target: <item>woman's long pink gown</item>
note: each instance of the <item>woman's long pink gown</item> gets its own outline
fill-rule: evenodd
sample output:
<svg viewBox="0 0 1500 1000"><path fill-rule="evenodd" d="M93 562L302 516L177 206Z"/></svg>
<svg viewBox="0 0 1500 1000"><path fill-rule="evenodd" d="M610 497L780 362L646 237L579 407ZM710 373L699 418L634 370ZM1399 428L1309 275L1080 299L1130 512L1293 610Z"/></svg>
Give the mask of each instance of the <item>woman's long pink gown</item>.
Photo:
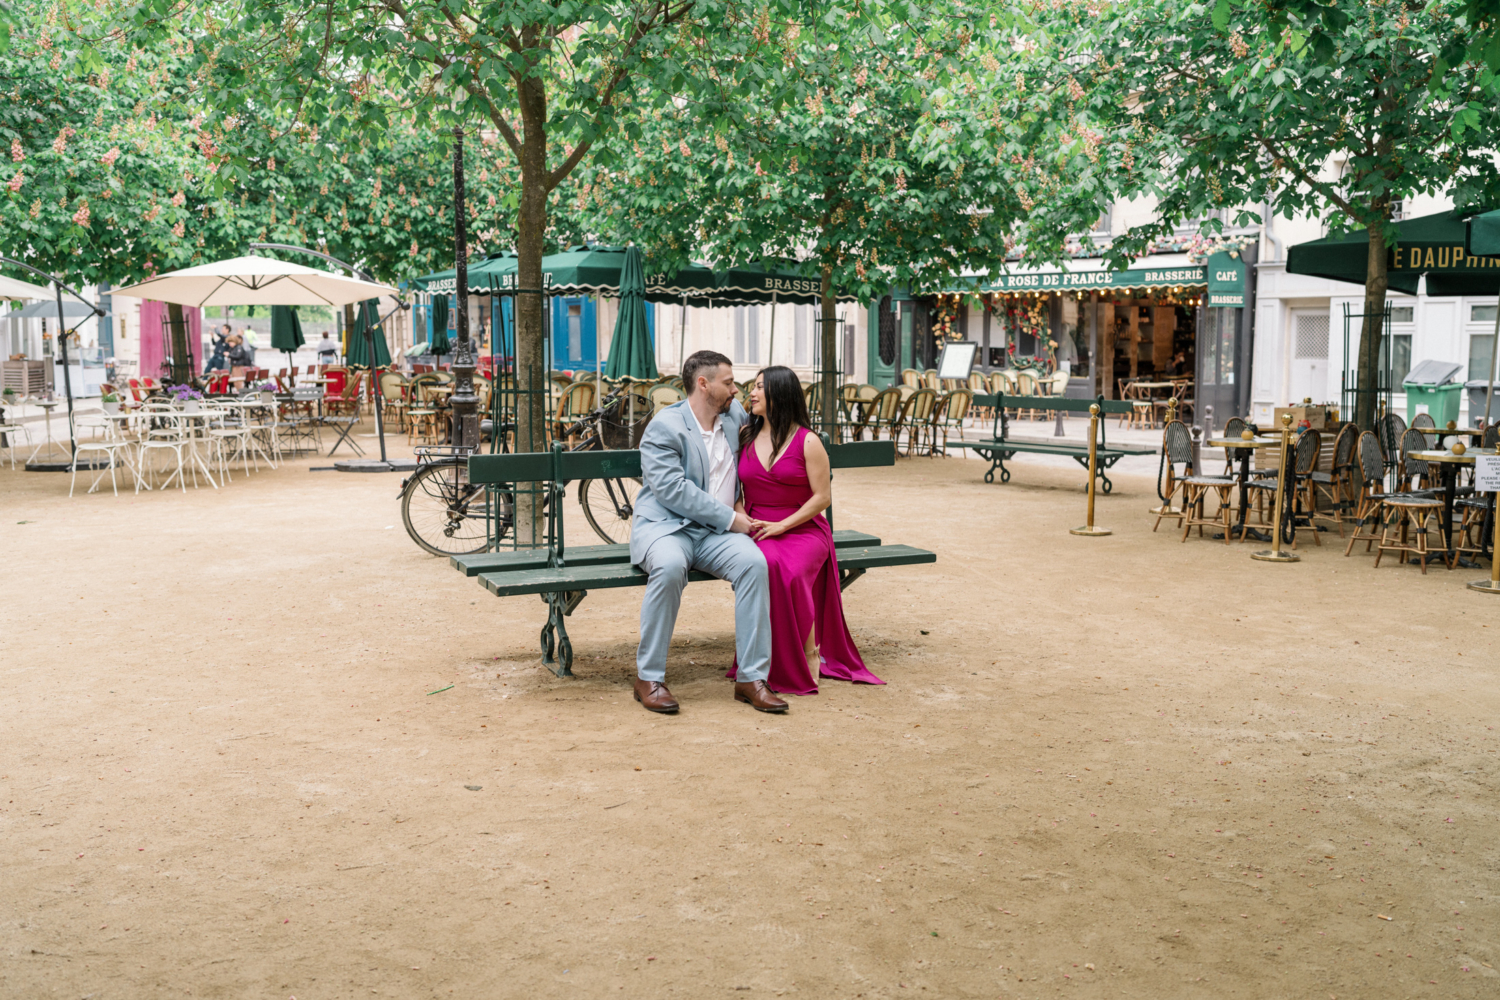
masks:
<svg viewBox="0 0 1500 1000"><path fill-rule="evenodd" d="M821 658L820 674L824 677L871 684L885 683L865 667L847 627L842 608L839 576L831 527L821 514L778 536L758 542L768 562L772 651L768 685L779 693L806 695L817 693L817 679L811 675L804 647L809 631L815 628L815 638ZM776 522L795 513L812 495L803 451L808 429L801 428L780 458L767 471L752 442L741 454L738 469L748 516L753 519Z"/></svg>

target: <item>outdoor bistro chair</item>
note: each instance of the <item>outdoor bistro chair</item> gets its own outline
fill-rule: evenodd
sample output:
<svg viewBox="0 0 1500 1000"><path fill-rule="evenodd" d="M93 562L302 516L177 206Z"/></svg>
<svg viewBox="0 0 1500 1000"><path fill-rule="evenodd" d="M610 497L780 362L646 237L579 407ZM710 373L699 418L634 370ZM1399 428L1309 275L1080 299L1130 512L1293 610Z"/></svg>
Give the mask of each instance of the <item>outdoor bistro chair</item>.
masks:
<svg viewBox="0 0 1500 1000"><path fill-rule="evenodd" d="M935 390L923 387L917 390L906 400L902 423L907 436L907 447L906 454L910 457L914 445L920 446L920 440L925 434L930 434L932 417L937 404L937 394ZM930 442L928 456L932 454Z"/></svg>
<svg viewBox="0 0 1500 1000"><path fill-rule="evenodd" d="M559 400L553 423L553 439L558 440L564 439L568 427L590 413L594 407L597 388L593 382L577 382L569 385ZM567 436L567 440L570 445L574 442L574 436Z"/></svg>
<svg viewBox="0 0 1500 1000"><path fill-rule="evenodd" d="M964 423L972 406L973 392L967 389L957 389L941 397L934 409L929 430L931 447L928 455L938 454L947 455L945 444L947 432L955 428L963 441Z"/></svg>
<svg viewBox="0 0 1500 1000"><path fill-rule="evenodd" d="M1402 491L1414 483L1416 490L1430 489L1432 485L1432 475L1431 462L1411 456L1413 451L1427 450L1432 446L1427 436L1415 426L1405 430L1401 436L1399 456L1397 464L1397 490Z"/></svg>
<svg viewBox="0 0 1500 1000"><path fill-rule="evenodd" d="M132 443L118 432L118 423L113 420L105 420L103 428L105 436L102 440L77 441L77 417L70 413L69 418L73 423L75 443L75 449L70 468L71 475L69 497L73 497L80 458L90 462L89 467L97 473L86 493L94 492L107 471L111 481L113 494L118 497L118 489L115 471L119 463L118 459L122 452L127 463ZM102 471L89 457L103 455L107 463Z"/></svg>
<svg viewBox="0 0 1500 1000"><path fill-rule="evenodd" d="M685 397L681 389L669 383L654 385L647 394L652 407L653 415L665 408L683 400Z"/></svg>
<svg viewBox="0 0 1500 1000"><path fill-rule="evenodd" d="M1411 428L1421 428L1434 429L1438 426L1430 413L1419 413L1413 417L1411 424Z"/></svg>
<svg viewBox="0 0 1500 1000"><path fill-rule="evenodd" d="M1375 565L1377 569L1385 552L1400 552L1399 562L1405 564L1414 554L1420 561L1422 573L1426 575L1428 547L1428 526L1435 516L1440 516L1443 509L1443 501L1431 497L1404 494L1388 497L1385 502L1385 509L1390 515L1383 526L1376 554Z"/></svg>
<svg viewBox="0 0 1500 1000"><path fill-rule="evenodd" d="M915 388L920 387L920 383L921 373L915 369L908 368L902 370L900 374L900 380L902 384Z"/></svg>
<svg viewBox="0 0 1500 1000"><path fill-rule="evenodd" d="M196 449L187 417L173 407L161 403L144 408L143 414L150 422L150 429L144 433L138 444L138 469L136 492L144 485L151 490L150 480L154 470L149 456L169 452L175 461L175 467L169 476L157 488L166 490L175 479L185 494L185 471L192 471L195 488L198 488L197 473L201 468L210 485L217 489L217 485Z"/></svg>
<svg viewBox="0 0 1500 1000"><path fill-rule="evenodd" d="M1167 422L1163 432L1164 482L1161 492L1163 503L1160 510L1165 511L1173 506L1174 497L1180 497L1179 514L1158 513L1153 529L1155 533L1164 518L1175 516L1181 529L1189 507L1188 498L1187 480L1194 478L1192 439L1187 427L1180 419ZM1208 479L1221 480L1231 485L1234 481L1229 477L1196 477L1198 484L1208 489ZM1177 472L1179 465L1183 469L1180 477Z"/></svg>
<svg viewBox="0 0 1500 1000"><path fill-rule="evenodd" d="M898 387L893 386L880 391L872 402L868 404L865 425L871 429L871 440L878 440L881 428L886 429L888 438L895 440L904 410L904 396Z"/></svg>
<svg viewBox="0 0 1500 1000"><path fill-rule="evenodd" d="M1389 473L1397 473L1402 439L1407 429L1406 423L1400 415L1389 411L1378 420L1376 430L1386 469Z"/></svg>
<svg viewBox="0 0 1500 1000"><path fill-rule="evenodd" d="M388 420L395 418L397 429L404 430L406 425L406 411L408 406L407 393L408 382L404 376L397 372L383 371L380 375L379 381L383 407L383 417Z"/></svg>
<svg viewBox="0 0 1500 1000"><path fill-rule="evenodd" d="M941 391L941 384L938 375L937 370L931 368L923 370L919 387L929 388L937 391Z"/></svg>
<svg viewBox="0 0 1500 1000"><path fill-rule="evenodd" d="M1236 480L1229 476L1212 476L1189 474L1180 479L1183 496L1179 521L1183 529L1181 541L1185 542L1195 526L1199 529L1199 538L1203 537L1203 528L1213 526L1221 529L1224 544L1228 545L1233 533L1232 518L1234 509L1229 499ZM1205 507L1211 493L1218 506L1211 517L1207 513ZM1190 459L1191 447L1189 442L1188 453Z"/></svg>
<svg viewBox="0 0 1500 1000"><path fill-rule="evenodd" d="M1380 527L1384 518L1384 506L1387 496L1384 487L1385 464L1376 433L1366 431L1359 434L1356 448L1357 462L1352 471L1358 482L1357 504L1354 523L1355 528L1346 547L1346 558L1352 551L1353 546L1357 541L1365 540L1367 553L1381 537Z"/></svg>
<svg viewBox="0 0 1500 1000"><path fill-rule="evenodd" d="M10 423L0 423L0 438L4 443L0 447L4 447L8 454L12 470L15 468L15 453L20 435L26 438L26 447L32 447L32 454L36 453L29 427L25 425L12 422Z"/></svg>
<svg viewBox="0 0 1500 1000"><path fill-rule="evenodd" d="M1322 490L1328 499L1330 513L1318 513L1314 515L1316 519L1334 521L1342 538L1344 518L1353 512L1357 493L1354 476L1354 455L1359 433L1357 427L1351 422L1344 425L1335 438L1331 467L1328 472L1314 471L1311 476L1314 490Z"/></svg>
<svg viewBox="0 0 1500 1000"><path fill-rule="evenodd" d="M1312 519L1316 514L1316 496L1312 478L1321 450L1321 435L1317 430L1305 429L1296 437L1293 449L1291 476L1285 487L1286 491L1284 502L1291 512L1290 516L1294 527L1292 545L1296 548L1296 530L1305 527L1312 529L1315 544L1321 545L1321 540ZM1278 487L1280 463L1277 468L1269 470L1261 478L1249 480L1245 486L1254 492L1258 517L1262 525L1271 525L1275 516L1275 493Z"/></svg>

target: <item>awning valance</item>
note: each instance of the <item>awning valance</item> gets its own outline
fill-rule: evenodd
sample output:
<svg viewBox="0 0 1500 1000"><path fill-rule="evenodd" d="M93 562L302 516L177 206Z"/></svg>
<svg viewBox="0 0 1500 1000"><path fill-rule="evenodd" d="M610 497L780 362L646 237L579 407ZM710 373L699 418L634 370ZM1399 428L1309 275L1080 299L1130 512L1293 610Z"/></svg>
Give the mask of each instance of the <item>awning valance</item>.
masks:
<svg viewBox="0 0 1500 1000"><path fill-rule="evenodd" d="M1008 273L971 278L973 284L968 287L944 289L950 292L1046 293L1068 291L1112 290L1127 291L1206 286L1207 280L1205 267L1196 265L1116 270L1048 271Z"/></svg>

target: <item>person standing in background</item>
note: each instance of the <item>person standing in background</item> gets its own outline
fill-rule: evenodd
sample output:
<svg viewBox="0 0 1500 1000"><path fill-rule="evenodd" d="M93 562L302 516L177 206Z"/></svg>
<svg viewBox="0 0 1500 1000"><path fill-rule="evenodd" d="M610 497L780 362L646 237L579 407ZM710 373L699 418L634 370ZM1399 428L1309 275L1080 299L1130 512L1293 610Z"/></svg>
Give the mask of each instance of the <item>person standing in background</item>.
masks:
<svg viewBox="0 0 1500 1000"><path fill-rule="evenodd" d="M330 332L325 330L322 334L320 340L316 346L320 364L337 364L340 346L339 342L331 337Z"/></svg>
<svg viewBox="0 0 1500 1000"><path fill-rule="evenodd" d="M1065 325L1059 336L1059 340L1048 341L1054 352L1057 372L1070 376L1072 367L1077 359L1077 351L1072 329Z"/></svg>

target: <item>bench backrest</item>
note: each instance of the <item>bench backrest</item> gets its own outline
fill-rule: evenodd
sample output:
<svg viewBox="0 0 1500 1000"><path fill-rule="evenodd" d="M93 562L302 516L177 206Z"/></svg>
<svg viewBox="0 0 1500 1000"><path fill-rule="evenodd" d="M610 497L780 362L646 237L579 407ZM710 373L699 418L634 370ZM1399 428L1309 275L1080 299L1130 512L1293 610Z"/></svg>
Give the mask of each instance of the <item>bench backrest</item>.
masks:
<svg viewBox="0 0 1500 1000"><path fill-rule="evenodd" d="M569 451L556 442L550 452L470 455L468 459L468 474L470 483L492 487L508 487L518 483L550 484L560 493L558 484L585 479L642 478L640 450L605 450ZM831 445L827 436L821 435L829 455L831 469L863 468L893 466L895 462L895 445L892 440L851 442ZM556 497L549 508L545 540L553 565L562 565L565 546L560 497ZM830 505L825 515L831 526L834 514Z"/></svg>
<svg viewBox="0 0 1500 1000"><path fill-rule="evenodd" d="M1073 399L1054 396L1020 395L998 392L993 394L976 394L973 399L973 406L993 408L995 414L993 436L996 440L1005 440L1008 432L1008 419L1004 413L1007 408L1087 413L1092 405L1099 405L1099 416L1129 414L1134 410L1130 401L1107 400L1101 395L1091 399ZM1105 446L1105 425L1102 418L1099 424L1099 440L1101 446Z"/></svg>

